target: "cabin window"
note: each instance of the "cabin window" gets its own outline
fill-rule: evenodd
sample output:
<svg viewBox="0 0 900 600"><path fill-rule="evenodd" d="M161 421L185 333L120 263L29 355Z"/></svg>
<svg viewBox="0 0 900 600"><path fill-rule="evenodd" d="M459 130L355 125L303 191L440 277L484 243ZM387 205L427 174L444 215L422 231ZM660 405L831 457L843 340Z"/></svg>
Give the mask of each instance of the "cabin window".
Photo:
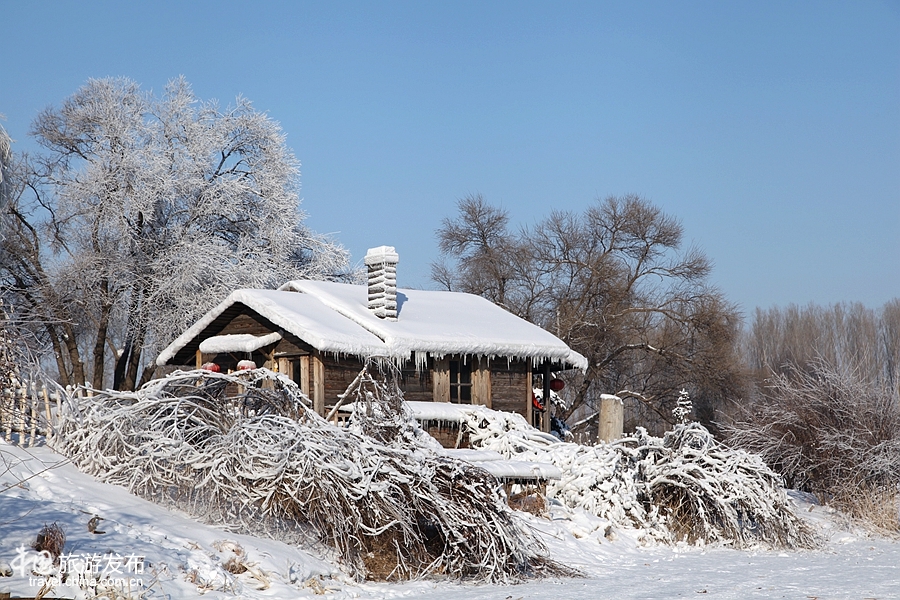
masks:
<svg viewBox="0 0 900 600"><path fill-rule="evenodd" d="M471 364L460 360L449 360L450 382L450 401L463 404L472 404L472 387Z"/></svg>

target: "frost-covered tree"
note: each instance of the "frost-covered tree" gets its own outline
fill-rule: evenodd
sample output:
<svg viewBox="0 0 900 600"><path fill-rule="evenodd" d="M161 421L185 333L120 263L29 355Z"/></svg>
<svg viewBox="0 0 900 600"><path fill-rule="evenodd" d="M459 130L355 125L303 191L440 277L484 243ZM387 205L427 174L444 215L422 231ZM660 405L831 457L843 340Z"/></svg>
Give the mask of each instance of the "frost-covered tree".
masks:
<svg viewBox="0 0 900 600"><path fill-rule="evenodd" d="M95 388L111 383L107 365L114 365L112 383L118 389L131 389L151 376L154 353L235 287L273 287L295 277L334 278L347 274L347 254L340 246L306 228L299 207L299 166L278 124L240 97L229 107L198 100L183 77L169 82L160 98L145 92L131 79L91 79L58 108L48 108L37 117L30 132L46 151L29 162L27 190L6 211L7 229L13 232L0 259L0 270L23 303L40 316L57 356L61 379L79 383L89 375Z"/></svg>
<svg viewBox="0 0 900 600"><path fill-rule="evenodd" d="M11 176L12 160L11 140L4 128L0 124L0 207L4 206L12 193L10 180Z"/></svg>

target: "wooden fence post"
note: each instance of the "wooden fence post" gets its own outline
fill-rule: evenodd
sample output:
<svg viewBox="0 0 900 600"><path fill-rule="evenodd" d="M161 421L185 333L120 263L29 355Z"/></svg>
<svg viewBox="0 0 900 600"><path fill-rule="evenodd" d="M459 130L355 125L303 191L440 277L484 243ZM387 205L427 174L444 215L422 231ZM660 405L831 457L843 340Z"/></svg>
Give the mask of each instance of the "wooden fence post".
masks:
<svg viewBox="0 0 900 600"><path fill-rule="evenodd" d="M29 386L28 394L29 402L29 413L31 421L30 434L30 446L34 446L37 433L38 409L36 388L36 384L33 380Z"/></svg>
<svg viewBox="0 0 900 600"><path fill-rule="evenodd" d="M26 415L26 387L19 387L18 390L19 401L18 418L18 427L19 435L18 444L21 446L25 446Z"/></svg>
<svg viewBox="0 0 900 600"><path fill-rule="evenodd" d="M14 401L15 391L13 387L7 390L4 390L2 399L3 403L3 407L2 409L6 427L5 436L5 441L12 442L12 423L14 415Z"/></svg>
<svg viewBox="0 0 900 600"><path fill-rule="evenodd" d="M45 385L42 385L42 394L44 401L45 412L48 429L52 428L52 417L50 405L50 400L48 391Z"/></svg>

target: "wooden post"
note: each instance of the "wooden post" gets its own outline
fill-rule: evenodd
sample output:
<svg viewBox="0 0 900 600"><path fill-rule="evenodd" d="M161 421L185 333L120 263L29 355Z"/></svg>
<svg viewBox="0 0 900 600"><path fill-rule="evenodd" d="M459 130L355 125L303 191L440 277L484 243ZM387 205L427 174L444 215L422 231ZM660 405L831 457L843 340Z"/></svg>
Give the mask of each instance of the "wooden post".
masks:
<svg viewBox="0 0 900 600"><path fill-rule="evenodd" d="M21 446L25 446L25 435L26 425L25 421L26 417L26 389L23 384L18 390L19 401L18 418L18 427L19 435L18 444Z"/></svg>
<svg viewBox="0 0 900 600"><path fill-rule="evenodd" d="M543 377L542 397L543 397L544 412L539 414L540 423L539 424L539 429L545 432L549 432L550 418L551 396L550 382L551 376L551 365L549 361L544 364Z"/></svg>
<svg viewBox="0 0 900 600"><path fill-rule="evenodd" d="M277 360L274 355L275 351L273 346L270 351L267 353L260 350L260 352L263 356L265 360L264 359L263 367L275 372L279 372L279 365ZM266 383L270 383L269 389L274 389L274 385L270 382L265 382ZM263 387L268 387L264 385Z"/></svg>
<svg viewBox="0 0 900 600"><path fill-rule="evenodd" d="M47 441L49 441L54 431L54 425L50 405L50 400L48 391L45 385L42 385L42 394L44 402L46 418L46 431L45 436Z"/></svg>
<svg viewBox="0 0 900 600"><path fill-rule="evenodd" d="M8 390L4 390L3 396L4 412L4 416L6 423L6 428L5 437L6 441L11 442L12 440L12 425L14 414L14 407L15 389L11 388Z"/></svg>
<svg viewBox="0 0 900 600"><path fill-rule="evenodd" d="M61 405L62 393L58 391L56 400L57 416L57 421L61 414ZM67 385L65 389L68 401L72 400L71 399L71 388Z"/></svg>
<svg viewBox="0 0 900 600"><path fill-rule="evenodd" d="M198 349L195 354L195 365L196 369L200 369L203 363L203 359L202 352Z"/></svg>
<svg viewBox="0 0 900 600"><path fill-rule="evenodd" d="M489 364L489 360L486 356L477 359L473 359L472 381L473 397L473 404L486 406L490 409L492 405L491 390L491 378Z"/></svg>
<svg viewBox="0 0 900 600"><path fill-rule="evenodd" d="M31 423L30 432L30 439L31 437L30 445L34 446L37 433L37 424L39 411L38 407L36 385L33 380L30 384L29 402Z"/></svg>
<svg viewBox="0 0 900 600"><path fill-rule="evenodd" d="M300 384L301 392L311 399L310 390L310 355L300 356L299 364L300 372Z"/></svg>
<svg viewBox="0 0 900 600"><path fill-rule="evenodd" d="M321 416L325 417L325 377L324 364L318 354L311 357L312 384L313 392L312 397L314 410Z"/></svg>
<svg viewBox="0 0 900 600"><path fill-rule="evenodd" d="M526 359L526 377L525 402L526 406L525 413L526 420L530 426L533 424L533 414L534 414L532 401L533 397L533 378L532 365L531 361Z"/></svg>
<svg viewBox="0 0 900 600"><path fill-rule="evenodd" d="M433 400L436 402L450 402L450 383L449 358L444 357L442 358L435 358L433 362Z"/></svg>
<svg viewBox="0 0 900 600"><path fill-rule="evenodd" d="M608 443L621 438L623 434L624 416L624 407L622 399L614 395L602 394L600 404L598 435L598 439Z"/></svg>
<svg viewBox="0 0 900 600"><path fill-rule="evenodd" d="M49 396L48 391L45 385L42 385L42 395L44 400L44 404L47 423L48 429L52 428L52 415L50 405L50 400Z"/></svg>
<svg viewBox="0 0 900 600"><path fill-rule="evenodd" d="M292 380L294 379L293 367L292 363L289 359L285 358L277 358L277 372L283 375Z"/></svg>

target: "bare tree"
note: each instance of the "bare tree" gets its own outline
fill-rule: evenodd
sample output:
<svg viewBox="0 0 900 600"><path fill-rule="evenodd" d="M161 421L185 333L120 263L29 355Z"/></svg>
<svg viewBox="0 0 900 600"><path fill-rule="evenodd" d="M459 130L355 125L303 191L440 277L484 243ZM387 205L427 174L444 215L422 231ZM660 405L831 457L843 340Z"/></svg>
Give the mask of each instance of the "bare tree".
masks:
<svg viewBox="0 0 900 600"><path fill-rule="evenodd" d="M488 205L479 195L460 200L458 217L445 220L437 233L444 262L434 267L433 278L449 288L483 295L556 334L590 361L584 377L577 377L566 408L558 417L586 417L597 409L600 393L615 393L632 398L629 425L643 425L658 429L672 422L671 412L681 388L688 388L702 419L711 423L713 407L739 394L744 379L735 349L741 324L739 314L707 280L712 265L698 248L681 249L683 232L679 222L640 196L610 197L591 205L583 213L555 212L533 226L511 233L506 212Z"/></svg>
<svg viewBox="0 0 900 600"><path fill-rule="evenodd" d="M159 99L141 91L137 84L127 79L90 80L58 108L48 108L36 118L31 132L46 152L26 162L19 193L5 211L0 273L21 304L40 318L56 354L61 380L82 383L89 374L96 388L111 380L116 389L132 389L151 376L155 352L235 287L272 287L296 277L338 278L347 273L347 253L340 247L304 227L298 199L299 168L278 125L242 98L223 110L216 102L200 102L183 79L172 80Z"/></svg>
<svg viewBox="0 0 900 600"><path fill-rule="evenodd" d="M517 240L507 232L509 217L505 210L490 205L478 194L468 196L457 204L461 214L455 219L445 218L439 231L439 247L443 255L455 257L455 264L452 268L443 263L432 264L432 278L450 291L460 286L470 293L481 295L502 306L507 306L512 299L513 286L520 283L515 263L512 259L518 255Z"/></svg>

